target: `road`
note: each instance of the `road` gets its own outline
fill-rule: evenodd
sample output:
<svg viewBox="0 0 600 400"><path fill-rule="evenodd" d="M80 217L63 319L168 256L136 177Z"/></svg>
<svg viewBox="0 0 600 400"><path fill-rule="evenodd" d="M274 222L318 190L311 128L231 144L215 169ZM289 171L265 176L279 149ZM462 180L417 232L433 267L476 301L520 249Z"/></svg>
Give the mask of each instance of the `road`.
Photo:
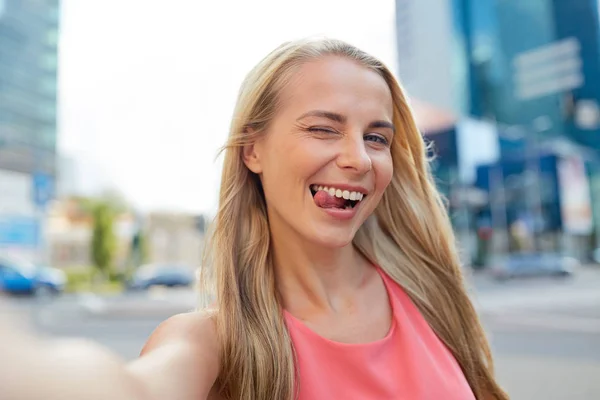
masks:
<svg viewBox="0 0 600 400"><path fill-rule="evenodd" d="M513 399L577 400L600 399L600 270L585 270L571 279L551 279L539 278L498 283L484 276L476 276L473 280L473 298L492 343L499 380ZM64 296L50 302L24 298L15 299L10 302L15 309L28 316L38 331L49 335L86 337L97 341L112 349L127 360L137 356L147 337L161 321L176 313L191 310L196 300L194 294L188 291L154 291L149 293L113 298L102 298L94 296Z"/></svg>
<svg viewBox="0 0 600 400"><path fill-rule="evenodd" d="M585 269L572 279L541 278L520 280L503 283L483 279L476 283L477 290L474 301L479 307L479 311L490 338L495 356L498 378L513 399L581 400L600 399L600 310L600 270Z"/></svg>

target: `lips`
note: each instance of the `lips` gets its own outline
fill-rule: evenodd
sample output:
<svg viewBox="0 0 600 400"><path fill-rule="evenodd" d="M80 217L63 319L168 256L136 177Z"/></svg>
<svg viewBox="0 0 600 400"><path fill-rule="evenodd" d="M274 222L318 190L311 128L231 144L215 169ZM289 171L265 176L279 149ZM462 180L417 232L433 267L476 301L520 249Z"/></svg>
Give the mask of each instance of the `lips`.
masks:
<svg viewBox="0 0 600 400"><path fill-rule="evenodd" d="M362 191L350 190L343 188L338 188L333 186L315 185L311 185L311 192L316 205L321 208L332 209L334 208L339 209L353 209L357 204L363 200L366 195Z"/></svg>

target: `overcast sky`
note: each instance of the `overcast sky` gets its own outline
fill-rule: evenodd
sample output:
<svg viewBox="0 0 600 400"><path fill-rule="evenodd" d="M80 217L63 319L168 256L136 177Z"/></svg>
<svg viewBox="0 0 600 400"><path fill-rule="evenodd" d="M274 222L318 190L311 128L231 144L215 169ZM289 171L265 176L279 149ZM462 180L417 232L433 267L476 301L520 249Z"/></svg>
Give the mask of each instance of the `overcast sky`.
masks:
<svg viewBox="0 0 600 400"><path fill-rule="evenodd" d="M346 40L374 54L395 70L394 0L305 0L301 1L259 0L245 1L155 0L63 0L62 28L60 63L60 91L59 145L64 155L75 158L79 185L88 189L111 186L123 192L129 200L144 210L152 209L212 212L216 207L220 165L215 159L218 148L224 143L238 88L246 72L267 53L283 41L310 35L326 35Z"/></svg>

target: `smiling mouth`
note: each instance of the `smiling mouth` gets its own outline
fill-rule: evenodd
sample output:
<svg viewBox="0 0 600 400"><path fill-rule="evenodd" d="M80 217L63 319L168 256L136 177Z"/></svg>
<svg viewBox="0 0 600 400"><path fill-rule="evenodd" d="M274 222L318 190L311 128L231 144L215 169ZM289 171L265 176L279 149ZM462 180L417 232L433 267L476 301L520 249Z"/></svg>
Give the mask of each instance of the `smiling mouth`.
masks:
<svg viewBox="0 0 600 400"><path fill-rule="evenodd" d="M367 195L360 192L337 189L338 188L318 185L311 185L310 190L316 205L321 208L351 209L357 206Z"/></svg>

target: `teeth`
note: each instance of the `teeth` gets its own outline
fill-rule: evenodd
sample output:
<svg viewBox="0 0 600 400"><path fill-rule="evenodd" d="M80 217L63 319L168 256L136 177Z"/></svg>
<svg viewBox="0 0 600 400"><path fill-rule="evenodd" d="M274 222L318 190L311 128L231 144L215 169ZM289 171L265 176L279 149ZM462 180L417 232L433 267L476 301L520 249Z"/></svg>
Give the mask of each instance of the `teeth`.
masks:
<svg viewBox="0 0 600 400"><path fill-rule="evenodd" d="M363 193L359 192L338 189L330 187L324 186L317 186L315 185L311 188L316 191L326 191L329 195L348 200L357 201L361 201L365 195Z"/></svg>

